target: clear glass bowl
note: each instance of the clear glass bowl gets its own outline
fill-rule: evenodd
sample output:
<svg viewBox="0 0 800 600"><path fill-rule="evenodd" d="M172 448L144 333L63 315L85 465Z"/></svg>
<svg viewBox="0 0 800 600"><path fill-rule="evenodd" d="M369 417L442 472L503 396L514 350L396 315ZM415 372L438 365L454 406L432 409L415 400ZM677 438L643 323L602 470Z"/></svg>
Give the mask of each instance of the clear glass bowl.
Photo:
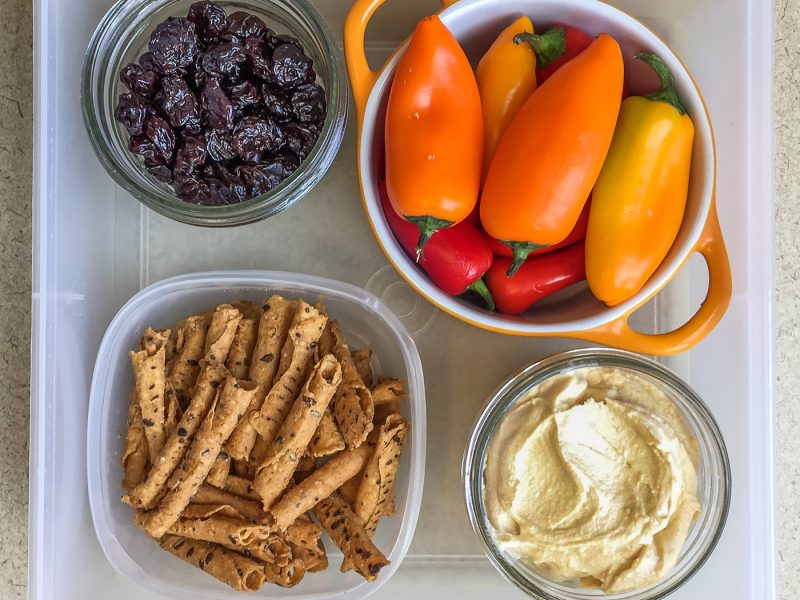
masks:
<svg viewBox="0 0 800 600"><path fill-rule="evenodd" d="M82 75L82 110L89 138L102 165L115 181L143 203L161 214L182 222L207 226L230 226L254 222L276 214L296 202L320 180L335 158L344 134L348 104L342 59L329 29L316 9L306 0L217 0L228 13L241 10L257 15L278 33L287 33L297 38L313 61L319 84L326 90L327 115L319 138L313 150L293 174L273 190L241 203L222 206L200 206L182 201L170 186L158 181L145 171L140 158L127 149L129 135L113 116L119 94L127 91L119 80L119 72L124 65L135 60L146 51L151 31L170 16L185 16L194 0L120 0L108 12L97 27L87 50Z"/></svg>
<svg viewBox="0 0 800 600"><path fill-rule="evenodd" d="M474 426L463 460L462 471L468 513L473 528L480 540L489 559L501 574L533 598L547 600L655 600L666 596L688 581L702 566L716 546L724 527L730 504L731 476L727 452L719 429L709 410L695 392L669 370L650 360L628 352L610 349L592 348L560 353L524 368L499 387L489 399ZM577 369L598 366L615 367L631 371L658 387L671 399L682 414L698 443L697 491L702 513L692 526L676 565L664 579L649 587L629 592L613 594L581 586L577 583L553 581L528 565L503 551L496 543L485 509L483 493L483 472L488 446L496 429L509 409L530 389L553 376Z"/></svg>

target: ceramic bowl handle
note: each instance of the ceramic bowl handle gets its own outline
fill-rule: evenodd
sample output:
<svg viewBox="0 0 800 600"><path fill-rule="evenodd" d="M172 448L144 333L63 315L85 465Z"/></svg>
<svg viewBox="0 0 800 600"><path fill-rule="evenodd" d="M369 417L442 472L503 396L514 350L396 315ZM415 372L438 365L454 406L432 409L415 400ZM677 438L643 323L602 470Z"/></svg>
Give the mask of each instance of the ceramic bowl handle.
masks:
<svg viewBox="0 0 800 600"><path fill-rule="evenodd" d="M371 70L366 57L365 48L365 33L369 22L377 9L383 4L386 0L355 0L346 18L344 28L344 54L356 108L358 128L360 132L367 101L371 91L380 73ZM440 0L444 10L458 0Z"/></svg>
<svg viewBox="0 0 800 600"><path fill-rule="evenodd" d="M661 355L670 355L686 351L703 339L717 324L725 313L730 301L732 290L732 285L730 265L715 206L713 203L705 227L695 248L704 258L707 264L709 281L707 294L699 309L684 325L673 331L661 334L647 334L635 331L628 324L629 313L618 320L597 329L586 332L575 332L576 337L644 354Z"/></svg>

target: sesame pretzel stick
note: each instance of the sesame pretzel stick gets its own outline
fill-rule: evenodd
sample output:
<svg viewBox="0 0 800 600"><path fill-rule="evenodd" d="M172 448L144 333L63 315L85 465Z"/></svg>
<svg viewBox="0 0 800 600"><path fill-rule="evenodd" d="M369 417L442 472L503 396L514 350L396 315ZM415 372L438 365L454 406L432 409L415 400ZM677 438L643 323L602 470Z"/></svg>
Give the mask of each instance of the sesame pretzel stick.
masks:
<svg viewBox="0 0 800 600"><path fill-rule="evenodd" d="M352 506L356 503L356 498L363 474L363 469L344 483L337 491L346 502Z"/></svg>
<svg viewBox="0 0 800 600"><path fill-rule="evenodd" d="M389 564L388 560L374 544L365 529L363 523L353 512L347 504L336 492L320 501L313 510L315 515L336 545L340 548L344 556L341 569L343 573L349 570L355 570L363 577L369 581L374 581L382 568Z"/></svg>
<svg viewBox="0 0 800 600"><path fill-rule="evenodd" d="M252 488L252 481L231 473L227 478L223 489L226 491L241 497L250 499L260 501L260 497L255 492Z"/></svg>
<svg viewBox="0 0 800 600"><path fill-rule="evenodd" d="M179 517L207 476L221 450L223 444L228 438L247 407L257 388L255 383L248 381L240 381L229 376L207 414L184 458L167 483L167 493L156 508L146 514L142 525L152 537L160 538Z"/></svg>
<svg viewBox="0 0 800 600"><path fill-rule="evenodd" d="M148 448L142 421L141 411L135 386L129 396L129 407L126 425L126 442L121 461L124 470L123 489L128 492L141 482L145 477L149 460L148 453Z"/></svg>
<svg viewBox="0 0 800 600"><path fill-rule="evenodd" d="M372 388L372 392L373 402L376 407L394 402L398 402L402 400L406 397L405 387L402 380L393 378L389 378L382 381Z"/></svg>
<svg viewBox="0 0 800 600"><path fill-rule="evenodd" d="M242 315L243 319L255 320L257 323L263 313L262 306L258 303L246 300L237 300L230 302L230 305L237 309Z"/></svg>
<svg viewBox="0 0 800 600"><path fill-rule="evenodd" d="M293 556L303 563L306 572L316 572L326 569L328 565L328 559L321 539L322 528L310 519L307 514L303 514L286 530L285 537L290 546Z"/></svg>
<svg viewBox="0 0 800 600"><path fill-rule="evenodd" d="M202 484L192 499L192 503L205 504L223 504L233 508L246 519L253 523L265 523L268 519L268 517L261 507L260 502L256 501L233 494L225 490L222 490L206 484Z"/></svg>
<svg viewBox="0 0 800 600"><path fill-rule="evenodd" d="M259 466L252 487L262 498L263 505L266 511L282 493L291 480L299 461L317 429L323 414L341 381L341 367L333 356L327 355L315 366L269 448L264 462Z"/></svg>
<svg viewBox="0 0 800 600"><path fill-rule="evenodd" d="M337 321L331 321L325 331L321 345L322 353L332 353L342 365L342 383L337 391L333 404L333 414L348 447L352 449L361 445L366 439L373 427L372 419L374 412L374 407L370 390L366 387L353 362L348 345Z"/></svg>
<svg viewBox="0 0 800 600"><path fill-rule="evenodd" d="M372 536L381 516L393 514L395 510L394 504L396 475L397 475L402 447L406 440L409 428L408 423L402 416L397 414L389 416L381 426L377 436L375 450L368 460L358 489L354 506L354 512L364 524L366 531Z"/></svg>
<svg viewBox="0 0 800 600"><path fill-rule="evenodd" d="M281 354L291 357L281 360L286 363L286 368L267 395L260 409L250 415L250 423L264 441L266 451L285 419L307 378L318 342L328 318L321 314L313 307L301 300L298 307Z"/></svg>
<svg viewBox="0 0 800 600"><path fill-rule="evenodd" d="M343 437L336 423L329 405L323 413L318 427L309 445L309 450L312 457L318 458L334 454L344 449L346 445Z"/></svg>
<svg viewBox="0 0 800 600"><path fill-rule="evenodd" d="M174 431L169 436L161 452L154 458L152 466L145 479L133 488L123 500L137 507L145 509L153 508L166 491L166 482L180 463L209 409L217 395L218 389L226 377L225 369L219 365L205 366L195 386L195 394Z"/></svg>
<svg viewBox="0 0 800 600"><path fill-rule="evenodd" d="M335 455L324 464L311 473L294 487L288 490L270 510L277 531L285 531L298 517L314 507L320 500L330 495L346 481L362 470L374 447L368 442L355 450L345 450Z"/></svg>
<svg viewBox="0 0 800 600"><path fill-rule="evenodd" d="M259 384L259 393L254 397L243 418L237 426L227 445L227 451L235 461L248 461L256 440L256 431L250 423L250 415L260 407L272 387L279 363L279 355L288 334L296 307L296 303L274 294L265 302L263 314L259 322L257 338L250 362L249 378Z"/></svg>
<svg viewBox="0 0 800 600"><path fill-rule="evenodd" d="M215 509L190 516L185 513L169 528L168 533L192 539L196 539L216 543L230 543L241 546L246 546L260 540L266 540L270 533L267 526L250 524L246 521L228 516L217 514ZM198 513L196 507L204 506L189 504L187 508L190 513Z"/></svg>
<svg viewBox="0 0 800 600"><path fill-rule="evenodd" d="M203 360L208 364L224 364L236 334L242 315L237 309L228 304L223 304L216 307L210 322L205 341Z"/></svg>
<svg viewBox="0 0 800 600"><path fill-rule="evenodd" d="M210 471L206 480L206 483L212 486L220 489L224 488L226 482L230 472L231 462L229 454L223 449L217 457Z"/></svg>
<svg viewBox="0 0 800 600"><path fill-rule="evenodd" d="M167 408L166 397L167 386L165 352L165 345L169 335L169 330L155 331L148 327L142 340L142 349L138 351L129 353L134 372L135 387L141 413L148 449L148 456L155 457L160 451L165 441L166 415Z"/></svg>
<svg viewBox="0 0 800 600"><path fill-rule="evenodd" d="M371 366L372 350L368 348L351 350L351 356L355 367L365 385L372 387L374 376Z"/></svg>
<svg viewBox="0 0 800 600"><path fill-rule="evenodd" d="M238 327L230 348L225 364L232 375L238 379L247 379L249 375L250 366L258 332L258 320L243 318L239 323Z"/></svg>
<svg viewBox="0 0 800 600"><path fill-rule="evenodd" d="M160 540L161 547L184 561L197 567L238 591L257 591L262 587L266 577L263 564L257 561L226 549L218 545L198 540L190 540L179 536L167 535Z"/></svg>
<svg viewBox="0 0 800 600"><path fill-rule="evenodd" d="M185 408L189 403L192 389L200 372L200 361L203 356L206 336L211 318L206 315L195 315L188 318L178 327L177 334L175 357L170 366L168 377L169 383L176 396L181 407Z"/></svg>

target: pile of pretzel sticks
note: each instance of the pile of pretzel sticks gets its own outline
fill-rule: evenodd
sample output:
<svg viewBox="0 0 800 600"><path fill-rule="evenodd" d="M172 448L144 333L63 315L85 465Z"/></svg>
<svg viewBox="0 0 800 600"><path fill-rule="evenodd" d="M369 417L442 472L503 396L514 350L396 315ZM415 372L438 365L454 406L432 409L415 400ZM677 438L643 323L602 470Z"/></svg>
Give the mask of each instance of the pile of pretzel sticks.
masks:
<svg viewBox="0 0 800 600"><path fill-rule="evenodd" d="M267 581L287 588L296 585L306 573L326 569L329 561L321 539L323 528L343 553L342 572L353 570L371 582L389 561L371 540L381 517L394 513L395 478L410 426L399 410L405 395L402 381L386 378L375 384L370 349L351 350L337 321L329 319L324 306L274 295L262 306L246 301L231 302L181 320L172 330L145 328L139 349L130 352L135 381L130 396L125 449L122 457L124 501L135 508L135 523L170 553L241 591L256 591Z"/></svg>

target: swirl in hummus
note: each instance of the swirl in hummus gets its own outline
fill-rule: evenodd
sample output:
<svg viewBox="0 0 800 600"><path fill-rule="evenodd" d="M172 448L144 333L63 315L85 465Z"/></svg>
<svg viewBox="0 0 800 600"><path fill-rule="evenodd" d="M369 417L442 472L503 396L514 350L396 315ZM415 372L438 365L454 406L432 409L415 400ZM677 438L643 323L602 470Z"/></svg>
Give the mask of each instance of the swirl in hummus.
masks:
<svg viewBox="0 0 800 600"><path fill-rule="evenodd" d="M697 496L697 442L677 408L664 392L634 372L614 367L585 367L549 378L526 393L504 416L491 441L484 469L484 500L499 548L558 581L579 580L582 585L614 593L647 587L663 578L674 567L691 525L701 512Z"/></svg>

